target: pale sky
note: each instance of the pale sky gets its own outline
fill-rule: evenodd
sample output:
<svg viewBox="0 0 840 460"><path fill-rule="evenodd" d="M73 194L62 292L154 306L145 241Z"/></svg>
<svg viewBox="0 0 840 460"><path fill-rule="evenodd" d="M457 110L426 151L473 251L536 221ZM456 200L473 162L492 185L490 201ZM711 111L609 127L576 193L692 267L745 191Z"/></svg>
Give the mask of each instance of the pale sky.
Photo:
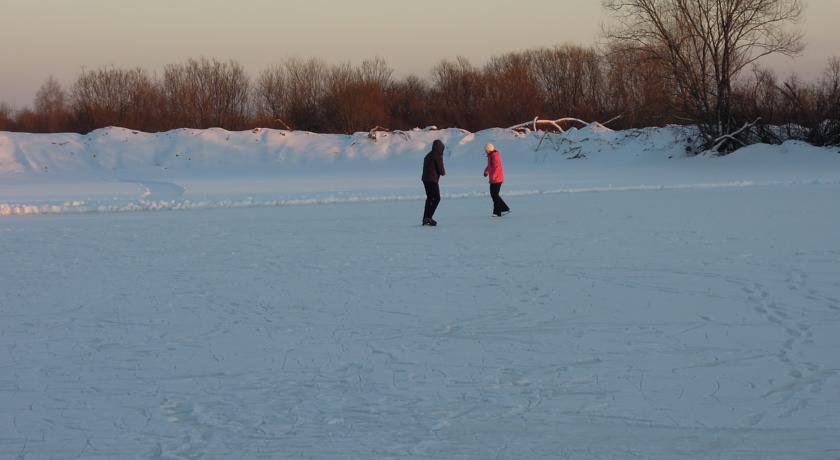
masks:
<svg viewBox="0 0 840 460"><path fill-rule="evenodd" d="M31 105L36 89L52 74L68 88L83 67L93 69L108 65L160 71L164 65L202 56L238 60L253 77L270 65L291 56L321 58L329 63L352 62L378 56L387 60L399 76L415 74L425 77L437 61L462 55L480 66L491 56L510 51L568 43L587 45L599 42L601 25L606 19L599 0L533 0L520 3L506 0L61 0L0 0L0 100L18 108ZM794 70L807 79L820 74L829 55L840 55L840 33L835 23L840 14L840 0L807 0L808 7L802 25L808 45L805 55L797 60L775 59L768 64L785 76Z"/></svg>

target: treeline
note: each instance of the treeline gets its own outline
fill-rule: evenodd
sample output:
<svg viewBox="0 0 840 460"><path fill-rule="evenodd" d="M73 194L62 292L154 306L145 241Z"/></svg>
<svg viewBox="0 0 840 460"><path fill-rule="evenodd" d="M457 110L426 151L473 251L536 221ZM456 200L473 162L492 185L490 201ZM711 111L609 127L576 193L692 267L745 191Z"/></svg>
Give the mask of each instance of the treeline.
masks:
<svg viewBox="0 0 840 460"><path fill-rule="evenodd" d="M821 77L814 82L807 82L794 75L782 81L772 72L765 69L754 69L751 75L735 85L733 101L740 119L756 120L752 141L776 143L791 139L803 140L815 145L840 145L840 58L831 58Z"/></svg>
<svg viewBox="0 0 840 460"><path fill-rule="evenodd" d="M203 58L166 66L158 74L144 69L104 68L84 71L65 89L51 76L38 90L33 107L15 111L0 103L0 130L32 132L86 132L111 125L152 132L181 128L221 127L232 131L261 127L340 133L370 130L377 126L398 130L424 126L457 127L475 131L491 127L506 127L537 117L556 118L566 116L602 121L620 116L610 127L623 128L693 122L692 110L681 99L681 90L668 67L639 51L617 46L602 51L595 48L567 45L498 55L479 67L462 58L440 61L425 78L414 76L395 78L393 69L382 59L367 60L358 65L345 64L331 65L319 60L290 59L250 77L238 62ZM840 143L840 60L831 60L822 78L808 83L794 76L782 81L769 70L756 68L734 86L732 100L739 119L762 120L767 136L802 138L818 144ZM786 127L786 133L770 125Z"/></svg>

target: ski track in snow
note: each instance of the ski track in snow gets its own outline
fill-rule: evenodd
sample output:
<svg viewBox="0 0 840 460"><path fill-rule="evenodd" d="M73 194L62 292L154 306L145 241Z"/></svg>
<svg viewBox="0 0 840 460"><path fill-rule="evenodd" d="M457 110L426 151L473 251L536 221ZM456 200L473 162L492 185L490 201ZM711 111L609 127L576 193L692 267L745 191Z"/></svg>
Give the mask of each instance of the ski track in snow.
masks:
<svg viewBox="0 0 840 460"><path fill-rule="evenodd" d="M489 218L489 199L470 196L441 202L436 229L419 227L419 203L399 201L172 213L44 216L38 219L11 218L0 221L0 458L551 458L837 458L840 453L840 335L840 219L836 206L838 184L743 186L677 187L667 191L627 188L615 193L503 194L515 212L502 219ZM151 192L174 189L146 183Z"/></svg>
<svg viewBox="0 0 840 460"><path fill-rule="evenodd" d="M137 183L144 190L138 199L116 204L107 201L93 202L74 200L60 204L14 203L0 203L0 217L7 216L70 213L108 213L191 210L204 209L272 207L362 203L376 203L425 200L425 195L409 194L340 194L310 198L306 197L262 200L251 198L244 199L198 200L183 199L187 189L175 183L142 180L122 180L122 182ZM596 186L573 188L555 188L528 190L512 190L503 192L507 196L522 197L526 196L587 193L662 191L717 189L780 186L788 187L804 185L801 180L783 181L763 181L742 180L738 181L659 185ZM446 200L485 197L490 193L475 190L461 193L445 193L441 195ZM826 180L812 180L804 183L811 186L822 185L837 185L840 181Z"/></svg>

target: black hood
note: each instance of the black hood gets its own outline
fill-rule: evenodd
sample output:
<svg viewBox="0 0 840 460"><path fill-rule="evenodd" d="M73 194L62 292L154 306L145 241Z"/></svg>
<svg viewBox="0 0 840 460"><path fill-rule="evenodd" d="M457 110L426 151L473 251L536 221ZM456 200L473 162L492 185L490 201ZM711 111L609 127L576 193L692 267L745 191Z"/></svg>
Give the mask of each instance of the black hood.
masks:
<svg viewBox="0 0 840 460"><path fill-rule="evenodd" d="M443 153L445 148L444 143L440 140L435 140L433 143L431 153L435 155L441 155L441 157Z"/></svg>

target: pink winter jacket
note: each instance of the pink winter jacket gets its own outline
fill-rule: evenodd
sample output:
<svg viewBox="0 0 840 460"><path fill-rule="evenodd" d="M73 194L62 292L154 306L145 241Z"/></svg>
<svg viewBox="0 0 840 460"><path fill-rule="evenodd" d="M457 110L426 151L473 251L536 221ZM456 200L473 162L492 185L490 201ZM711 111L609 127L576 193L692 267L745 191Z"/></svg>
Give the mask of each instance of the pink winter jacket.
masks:
<svg viewBox="0 0 840 460"><path fill-rule="evenodd" d="M485 169L484 174L489 177L489 182L492 184L499 184L504 182L504 172L499 151L495 150L487 154L487 166Z"/></svg>

